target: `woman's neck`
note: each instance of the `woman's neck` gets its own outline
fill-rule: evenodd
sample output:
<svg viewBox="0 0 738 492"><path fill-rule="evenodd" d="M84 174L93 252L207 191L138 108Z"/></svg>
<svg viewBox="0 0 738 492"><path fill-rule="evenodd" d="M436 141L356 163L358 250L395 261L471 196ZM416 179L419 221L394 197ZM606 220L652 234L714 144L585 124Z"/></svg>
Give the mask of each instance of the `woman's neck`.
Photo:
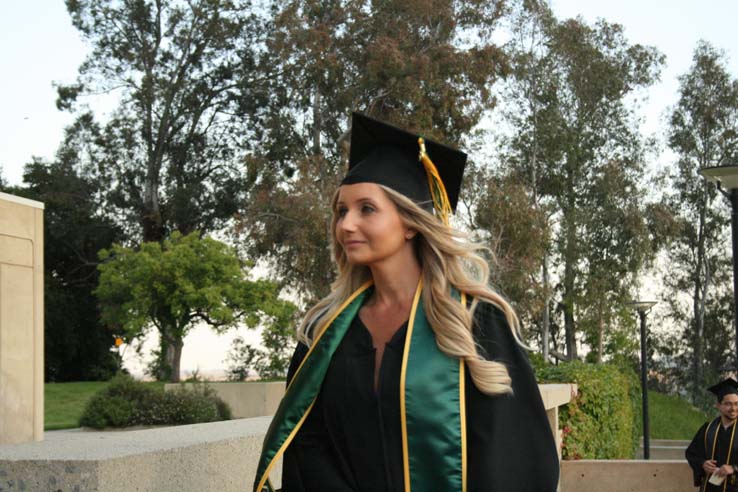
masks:
<svg viewBox="0 0 738 492"><path fill-rule="evenodd" d="M372 304L389 307L395 305L407 305L411 304L414 297L421 274L421 268L419 263L414 256L401 262L392 262L391 264L371 265L370 268L374 284L374 292Z"/></svg>

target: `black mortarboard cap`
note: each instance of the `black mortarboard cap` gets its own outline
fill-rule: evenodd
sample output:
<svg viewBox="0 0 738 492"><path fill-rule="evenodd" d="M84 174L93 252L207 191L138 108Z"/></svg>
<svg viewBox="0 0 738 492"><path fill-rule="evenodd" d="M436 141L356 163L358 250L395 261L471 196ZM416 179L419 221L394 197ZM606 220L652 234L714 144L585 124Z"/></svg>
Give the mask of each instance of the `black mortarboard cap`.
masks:
<svg viewBox="0 0 738 492"><path fill-rule="evenodd" d="M717 396L718 402L722 401L723 397L729 394L738 394L738 381L732 378L728 378L715 385L708 388L708 390Z"/></svg>
<svg viewBox="0 0 738 492"><path fill-rule="evenodd" d="M384 185L406 196L422 206L433 209L433 198L426 166L419 158L420 149L419 140L420 136L359 113L352 113L350 156L348 173L341 184L351 184L369 182ZM451 211L455 211L467 157L465 153L439 143L423 139L427 156L434 166L446 192Z"/></svg>

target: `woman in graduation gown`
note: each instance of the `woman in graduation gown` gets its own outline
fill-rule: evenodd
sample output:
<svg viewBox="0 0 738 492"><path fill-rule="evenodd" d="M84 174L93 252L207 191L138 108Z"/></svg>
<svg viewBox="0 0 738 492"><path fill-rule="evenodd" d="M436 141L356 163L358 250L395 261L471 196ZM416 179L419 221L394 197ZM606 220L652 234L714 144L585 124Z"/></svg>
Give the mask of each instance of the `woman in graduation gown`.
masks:
<svg viewBox="0 0 738 492"><path fill-rule="evenodd" d="M257 492L274 490L268 476L283 456L283 492L477 492L547 492L556 490L559 470L557 452L531 366L517 334L518 321L510 305L487 285L488 270L477 246L447 223L458 199L466 154L357 113L353 114L349 170L333 200L332 244L339 272L330 294L309 311L298 332L299 342L289 368L287 390L266 435L254 485Z"/></svg>

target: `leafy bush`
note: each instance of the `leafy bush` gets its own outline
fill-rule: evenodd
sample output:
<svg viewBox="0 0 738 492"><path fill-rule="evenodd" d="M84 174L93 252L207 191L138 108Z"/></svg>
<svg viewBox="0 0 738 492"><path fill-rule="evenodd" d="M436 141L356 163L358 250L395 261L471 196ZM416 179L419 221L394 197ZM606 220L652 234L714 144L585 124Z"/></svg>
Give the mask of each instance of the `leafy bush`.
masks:
<svg viewBox="0 0 738 492"><path fill-rule="evenodd" d="M98 392L88 403L85 410L80 420L80 426L99 428L108 427L121 427L126 426L130 419L133 412L133 405L128 401L120 397L107 395Z"/></svg>
<svg viewBox="0 0 738 492"><path fill-rule="evenodd" d="M109 385L94 396L87 405L80 421L81 426L98 428L109 427L125 427L135 425L182 425L231 419L231 411L227 404L215 395L215 391L206 385L195 385L192 389L182 386L170 392L150 387L126 375L119 375L112 379Z"/></svg>
<svg viewBox="0 0 738 492"><path fill-rule="evenodd" d="M640 384L637 376L633 370L627 367L607 364L588 364L578 361L572 361L553 366L537 367L537 376L540 383L576 383L578 387L578 395L572 402L561 408L559 416L559 425L563 432L562 455L564 459L622 459L633 458L640 439L641 429L641 407Z"/></svg>

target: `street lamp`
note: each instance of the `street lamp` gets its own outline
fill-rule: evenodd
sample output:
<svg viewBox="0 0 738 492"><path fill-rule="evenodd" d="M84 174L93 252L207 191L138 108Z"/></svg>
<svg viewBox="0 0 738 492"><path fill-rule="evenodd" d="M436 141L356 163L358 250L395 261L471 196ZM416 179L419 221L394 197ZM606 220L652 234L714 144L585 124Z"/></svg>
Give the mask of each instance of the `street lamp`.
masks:
<svg viewBox="0 0 738 492"><path fill-rule="evenodd" d="M703 168L698 172L710 182L715 182L719 191L730 201L732 212L731 216L732 232L733 281L734 307L734 322L736 346L736 367L738 368L738 268L737 260L738 244L738 165L729 165Z"/></svg>
<svg viewBox="0 0 738 492"><path fill-rule="evenodd" d="M646 335L646 315L656 303L655 301L636 301L629 304L636 310L640 317L640 333L641 355L641 375L642 397L643 436L644 456L646 460L650 459L650 441L647 384L647 366Z"/></svg>

